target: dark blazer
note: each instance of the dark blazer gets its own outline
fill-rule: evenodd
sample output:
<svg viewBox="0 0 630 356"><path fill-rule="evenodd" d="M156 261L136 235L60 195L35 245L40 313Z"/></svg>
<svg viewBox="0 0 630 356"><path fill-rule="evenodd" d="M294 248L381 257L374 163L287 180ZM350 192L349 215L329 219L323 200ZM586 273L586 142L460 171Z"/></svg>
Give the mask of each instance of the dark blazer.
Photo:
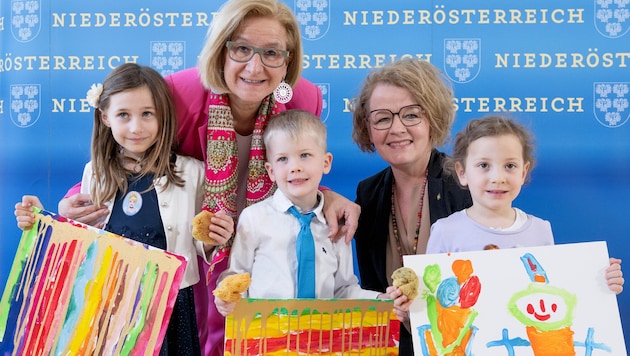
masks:
<svg viewBox="0 0 630 356"><path fill-rule="evenodd" d="M357 187L356 202L361 207L358 228L355 234L356 253L362 288L384 292L388 286L385 266L386 262L386 245L389 238L389 222L391 211L391 201L393 174L389 166L382 171L360 182ZM469 191L461 187L452 176L443 172L443 162L445 154L434 149L431 154L428 166L427 186L429 197L429 208L431 225L437 220L453 213L471 206L472 202ZM401 325L401 331L400 356L413 355L411 336Z"/></svg>

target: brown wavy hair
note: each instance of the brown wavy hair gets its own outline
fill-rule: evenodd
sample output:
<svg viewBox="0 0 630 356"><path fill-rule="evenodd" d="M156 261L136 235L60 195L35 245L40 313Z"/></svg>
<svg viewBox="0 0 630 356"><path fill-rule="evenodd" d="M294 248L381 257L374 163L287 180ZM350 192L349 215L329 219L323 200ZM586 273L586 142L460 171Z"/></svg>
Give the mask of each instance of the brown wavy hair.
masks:
<svg viewBox="0 0 630 356"><path fill-rule="evenodd" d="M524 182L528 184L531 179L531 173L537 163L534 156L535 145L533 135L525 126L506 116L499 116L491 115L476 119L471 120L464 129L456 134L454 140L453 152L450 157L446 158L444 165L445 171L453 176L459 181L456 171L456 163L465 168L465 163L468 153L468 149L472 142L483 137L494 137L506 135L514 135L520 141L523 151L523 159L525 163L529 162L529 167Z"/></svg>
<svg viewBox="0 0 630 356"><path fill-rule="evenodd" d="M184 185L184 181L179 175L175 168L175 161L170 158L176 148L177 118L174 104L170 90L163 77L152 68L132 63L125 63L115 68L105 79L103 83L103 89L94 112L94 122L91 146L91 155L93 170L93 175L90 193L95 204L99 205L107 201L114 199L118 190L126 194L128 187L127 180L133 174L145 175L152 172L156 178L166 176L167 180L163 190L170 184L175 184L180 187ZM140 163L141 172L132 172L124 168L124 158L110 128L103 123L102 114L109 106L111 97L116 94L143 86L148 88L152 95L158 121L158 137L156 142L148 149Z"/></svg>

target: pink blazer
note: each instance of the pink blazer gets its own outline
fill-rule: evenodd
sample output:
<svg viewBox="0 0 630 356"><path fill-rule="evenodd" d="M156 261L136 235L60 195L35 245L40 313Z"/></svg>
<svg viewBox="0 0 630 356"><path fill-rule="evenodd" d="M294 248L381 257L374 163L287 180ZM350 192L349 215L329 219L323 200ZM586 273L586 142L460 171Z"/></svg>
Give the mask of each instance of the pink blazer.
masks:
<svg viewBox="0 0 630 356"><path fill-rule="evenodd" d="M171 89L173 95L179 121L178 137L180 145L179 154L189 156L205 161L207 143L206 139L208 112L208 91L202 86L197 68L195 67L172 74L165 78ZM299 109L306 110L320 117L322 110L322 93L317 86L305 79L301 78L293 90L293 96L291 101L285 105L287 109Z"/></svg>
<svg viewBox="0 0 630 356"><path fill-rule="evenodd" d="M208 107L208 92L201 83L197 68L193 67L175 73L164 78L171 89L179 121L179 126L177 135L180 145L179 154L196 158L205 162L207 147L206 135L207 131ZM315 85L304 78L301 78L293 89L293 99L285 105L287 109L300 109L308 111L321 117L323 103L321 90ZM80 192L80 182L66 193L65 198Z"/></svg>

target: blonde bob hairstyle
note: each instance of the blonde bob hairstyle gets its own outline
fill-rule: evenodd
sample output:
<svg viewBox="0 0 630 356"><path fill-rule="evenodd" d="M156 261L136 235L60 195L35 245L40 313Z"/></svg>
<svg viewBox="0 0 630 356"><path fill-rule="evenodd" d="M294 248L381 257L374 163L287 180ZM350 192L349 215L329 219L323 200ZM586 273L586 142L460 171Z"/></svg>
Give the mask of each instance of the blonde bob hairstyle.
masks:
<svg viewBox="0 0 630 356"><path fill-rule="evenodd" d="M378 84L387 84L406 89L417 103L423 108L430 127L430 138L432 147L443 146L449 137L451 128L455 118L455 110L453 92L449 81L435 66L426 61L418 59L402 59L384 66L369 73L362 86L359 95L352 101L353 121L353 127L352 138L362 151L372 153L376 151L370 137L370 128L368 118L370 111L380 108L370 108L369 103L373 92Z"/></svg>
<svg viewBox="0 0 630 356"><path fill-rule="evenodd" d="M275 0L230 0L222 6L212 21L207 33L205 43L199 57L198 66L202 83L206 89L222 93L230 93L224 77L224 68L226 60L226 43L239 28L243 20L258 17L275 19L286 29L288 41L286 48L290 53L287 59L287 73L284 79L290 86L295 86L301 76L303 52L298 23L291 9L279 1Z"/></svg>

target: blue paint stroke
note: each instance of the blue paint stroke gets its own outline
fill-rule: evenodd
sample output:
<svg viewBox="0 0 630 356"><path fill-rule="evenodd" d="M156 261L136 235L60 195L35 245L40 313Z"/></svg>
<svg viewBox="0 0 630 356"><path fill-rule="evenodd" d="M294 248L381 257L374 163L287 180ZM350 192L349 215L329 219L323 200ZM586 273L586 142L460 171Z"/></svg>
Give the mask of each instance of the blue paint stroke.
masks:
<svg viewBox="0 0 630 356"><path fill-rule="evenodd" d="M578 342L574 342L574 345L580 347L585 347L585 356L592 356L593 351L596 349L602 350L608 352L612 352L611 348L607 345L602 343L598 343L594 342L593 338L594 334L594 329L590 326L587 331L587 335L584 343Z"/></svg>
<svg viewBox="0 0 630 356"><path fill-rule="evenodd" d="M437 289L436 296L441 306L445 307L450 307L455 305L458 303L460 294L460 286L458 282L456 277L451 277L443 280L440 284Z"/></svg>
<svg viewBox="0 0 630 356"><path fill-rule="evenodd" d="M94 240L87 249L85 258L81 263L77 271L75 281L69 301L68 307L62 329L59 334L59 340L52 354L60 355L65 351L76 329L76 323L84 308L85 300L85 293L87 286L93 278L95 262L98 249L97 240Z"/></svg>
<svg viewBox="0 0 630 356"><path fill-rule="evenodd" d="M508 356L515 356L515 347L519 347L521 346L528 347L531 345L529 341L518 337L511 339L509 337L509 331L505 327L502 331L502 339L497 340L488 342L486 345L487 348L504 346L508 352Z"/></svg>
<svg viewBox="0 0 630 356"><path fill-rule="evenodd" d="M531 253L527 253L520 257L525 269L529 276L531 281L534 282L541 283L541 281L536 279L536 276L540 276L544 278L544 283L547 284L549 283L549 280L544 269L536 259Z"/></svg>

